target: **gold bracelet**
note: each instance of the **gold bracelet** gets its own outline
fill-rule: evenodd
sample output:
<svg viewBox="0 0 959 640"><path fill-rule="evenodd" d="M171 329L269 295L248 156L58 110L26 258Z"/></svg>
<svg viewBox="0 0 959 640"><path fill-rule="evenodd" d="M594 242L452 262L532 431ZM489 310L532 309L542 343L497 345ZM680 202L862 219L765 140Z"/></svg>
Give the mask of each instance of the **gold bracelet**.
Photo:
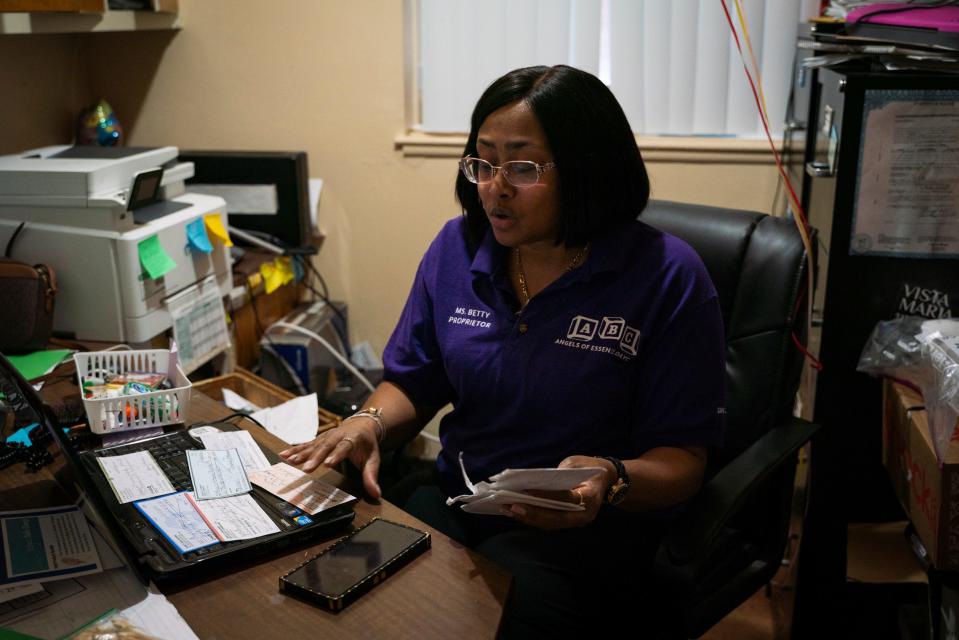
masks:
<svg viewBox="0 0 959 640"><path fill-rule="evenodd" d="M358 417L368 417L374 421L377 444L381 443L385 435L385 426L382 417L382 408L370 407L356 412L342 421L345 422L350 419Z"/></svg>

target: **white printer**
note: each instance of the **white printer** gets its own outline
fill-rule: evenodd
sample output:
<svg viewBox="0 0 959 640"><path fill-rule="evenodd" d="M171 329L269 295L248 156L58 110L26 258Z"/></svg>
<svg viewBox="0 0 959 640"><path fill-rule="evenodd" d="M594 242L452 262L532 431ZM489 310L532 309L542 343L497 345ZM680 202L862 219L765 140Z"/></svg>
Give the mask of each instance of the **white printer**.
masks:
<svg viewBox="0 0 959 640"><path fill-rule="evenodd" d="M223 298L233 286L228 249L211 231L226 230L227 217L223 198L184 192L184 181L193 175L193 163L177 163L178 150L174 147L147 148L56 146L0 157L0 250L6 249L10 258L29 263L47 263L55 269L58 285L53 329L82 339L143 343L171 327L170 301L189 295ZM164 274L150 278L146 252L165 254L176 264L171 267L167 259Z"/></svg>

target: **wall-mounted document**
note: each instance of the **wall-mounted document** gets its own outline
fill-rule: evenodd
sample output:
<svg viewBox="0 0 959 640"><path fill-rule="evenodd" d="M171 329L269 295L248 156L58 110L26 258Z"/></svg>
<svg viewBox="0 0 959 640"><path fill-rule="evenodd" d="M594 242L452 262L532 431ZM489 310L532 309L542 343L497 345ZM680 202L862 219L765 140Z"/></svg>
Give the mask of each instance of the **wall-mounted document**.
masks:
<svg viewBox="0 0 959 640"><path fill-rule="evenodd" d="M865 95L861 152L850 251L850 255L880 255L927 258L959 256L959 90L870 90Z"/></svg>

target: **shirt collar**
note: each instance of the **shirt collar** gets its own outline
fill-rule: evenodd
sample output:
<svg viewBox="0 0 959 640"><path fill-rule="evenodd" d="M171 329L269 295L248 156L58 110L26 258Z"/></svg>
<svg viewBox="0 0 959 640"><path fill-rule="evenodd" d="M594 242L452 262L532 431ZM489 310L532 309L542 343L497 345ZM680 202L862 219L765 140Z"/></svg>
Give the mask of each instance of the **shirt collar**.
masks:
<svg viewBox="0 0 959 640"><path fill-rule="evenodd" d="M636 232L636 226L643 223L630 221L600 234L592 240L588 257L583 266L575 271L578 276L574 280L589 280L593 275L609 271L621 271L628 264L632 243L626 239ZM488 228L471 264L471 272L475 275L485 274L493 277L503 270L508 249L496 241L491 229Z"/></svg>
<svg viewBox="0 0 959 640"><path fill-rule="evenodd" d="M505 262L505 255L509 252L507 248L501 245L496 241L491 229L488 228L475 254L470 268L472 273L475 275L485 274L491 276L496 274L503 269Z"/></svg>

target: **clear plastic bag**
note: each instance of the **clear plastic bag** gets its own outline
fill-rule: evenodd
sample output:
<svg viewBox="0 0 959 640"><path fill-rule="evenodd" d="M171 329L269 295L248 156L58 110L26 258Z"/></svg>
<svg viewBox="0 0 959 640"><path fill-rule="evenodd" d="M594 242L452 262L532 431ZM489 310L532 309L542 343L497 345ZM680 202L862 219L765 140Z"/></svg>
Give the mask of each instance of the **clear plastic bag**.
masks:
<svg viewBox="0 0 959 640"><path fill-rule="evenodd" d="M959 413L959 354L959 339L936 332L923 344L923 359L929 371L928 379L921 388L927 413L930 432L939 465L943 464L950 441L955 435Z"/></svg>
<svg viewBox="0 0 959 640"><path fill-rule="evenodd" d="M923 381L930 375L923 363L922 343L917 337L922 331L922 325L927 319L913 316L903 316L898 318L878 322L863 348L856 370L873 376L889 378L904 383L920 391Z"/></svg>
<svg viewBox="0 0 959 640"><path fill-rule="evenodd" d="M959 337L959 320L954 319L934 321L919 317L905 316L878 323L864 346L857 367L857 371L907 384L922 394L926 410L931 438L938 462L942 466L950 441L955 433L959 414Z"/></svg>
<svg viewBox="0 0 959 640"><path fill-rule="evenodd" d="M125 617L122 612L112 609L103 615L77 631L67 636L65 640L160 640L137 627Z"/></svg>

